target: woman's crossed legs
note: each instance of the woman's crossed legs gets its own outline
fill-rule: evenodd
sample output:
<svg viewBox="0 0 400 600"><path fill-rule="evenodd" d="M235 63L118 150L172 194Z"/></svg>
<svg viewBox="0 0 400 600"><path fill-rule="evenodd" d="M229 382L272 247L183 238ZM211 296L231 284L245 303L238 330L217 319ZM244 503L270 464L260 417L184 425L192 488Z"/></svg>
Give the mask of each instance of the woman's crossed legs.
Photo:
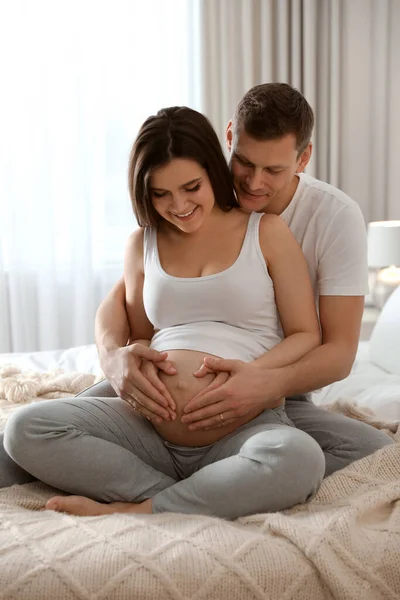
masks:
<svg viewBox="0 0 400 600"><path fill-rule="evenodd" d="M57 498L57 509L80 514L101 514L105 512L175 512L205 514L231 519L251 514L281 510L305 501L317 491L325 471L324 455L317 443L308 435L292 426L283 408L266 411L209 447L181 447L165 442L147 420L136 414L126 402L118 398L84 398L80 397L36 403L19 409L12 414L7 423L4 438L4 449L18 465L38 479L71 494L77 494L101 503L93 513L94 502L82 506L82 501L66 497ZM138 505L124 503L144 503Z"/></svg>

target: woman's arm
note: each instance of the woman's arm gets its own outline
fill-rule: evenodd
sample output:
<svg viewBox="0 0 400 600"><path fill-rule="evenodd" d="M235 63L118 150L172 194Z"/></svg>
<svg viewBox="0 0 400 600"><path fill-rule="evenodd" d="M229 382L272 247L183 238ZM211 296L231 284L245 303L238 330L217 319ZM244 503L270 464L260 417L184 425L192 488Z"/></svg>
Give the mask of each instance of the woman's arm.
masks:
<svg viewBox="0 0 400 600"><path fill-rule="evenodd" d="M293 363L321 344L321 335L314 297L306 260L300 246L287 226L281 218L275 215L264 215L261 220L259 233L260 245L274 286L275 298L285 339L253 363L268 368L279 368Z"/></svg>

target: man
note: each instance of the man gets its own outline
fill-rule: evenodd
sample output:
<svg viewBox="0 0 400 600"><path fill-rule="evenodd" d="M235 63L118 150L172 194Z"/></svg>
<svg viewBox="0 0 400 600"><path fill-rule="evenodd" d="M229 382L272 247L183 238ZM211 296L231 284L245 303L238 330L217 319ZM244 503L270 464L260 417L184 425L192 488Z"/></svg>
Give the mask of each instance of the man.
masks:
<svg viewBox="0 0 400 600"><path fill-rule="evenodd" d="M306 257L318 307L322 334L322 344L299 361L277 369L260 369L241 361L217 359L208 360L203 372L213 371L218 374L213 383L187 405L183 420L191 428L221 427L220 412L225 414L224 424L244 415L256 406L266 410L278 398L286 396L286 413L296 427L311 435L321 445L326 461L325 476L393 442L387 435L365 424L321 409L308 400L306 393L346 377L350 372L357 349L367 283L366 237L364 221L358 205L342 192L303 173L310 159L312 148L310 141L314 122L312 109L300 93L287 84L272 83L253 87L241 100L227 129L226 138L231 157L230 163L239 202L244 210L278 214L286 221L301 246ZM152 420L168 418L163 386L159 380L148 381L143 377L133 385L130 375L138 361L128 344L130 333L125 307L125 287L122 279L114 287L100 306L96 319L96 338L102 369L109 380L84 391L85 396L119 396L133 404L140 413ZM11 462L4 452L0 453L0 487L33 479ZM175 373L174 366L169 363L159 363L166 372ZM158 360L156 351L148 350L149 358Z"/></svg>
<svg viewBox="0 0 400 600"><path fill-rule="evenodd" d="M223 409L232 421L257 405L266 408L277 398L285 396L287 414L295 425L312 436L321 446L326 456L326 476L390 443L390 438L383 433L357 421L327 411L315 406L304 394L346 377L350 372L357 350L365 295L368 291L368 278L365 224L359 206L341 191L303 173L311 157L312 146L310 141L314 123L313 111L306 100L297 90L285 83L270 83L256 86L247 92L236 108L234 118L227 126L226 139L231 158L230 163L239 202L243 209L280 215L286 221L302 248L307 260L316 298L322 333L322 344L299 361L279 369L259 371L248 364L220 359L208 361L207 369L226 374L210 386L210 391L204 392L187 405L188 414L182 419L196 429L221 426L219 415ZM160 387L149 384L134 386L129 380L131 354L128 346L129 328L124 306L125 290L120 280L100 306L96 320L96 337L102 367L117 394L133 403L140 412L151 419L165 416L165 409L160 404ZM109 390L100 387L87 391L89 395L110 394Z"/></svg>

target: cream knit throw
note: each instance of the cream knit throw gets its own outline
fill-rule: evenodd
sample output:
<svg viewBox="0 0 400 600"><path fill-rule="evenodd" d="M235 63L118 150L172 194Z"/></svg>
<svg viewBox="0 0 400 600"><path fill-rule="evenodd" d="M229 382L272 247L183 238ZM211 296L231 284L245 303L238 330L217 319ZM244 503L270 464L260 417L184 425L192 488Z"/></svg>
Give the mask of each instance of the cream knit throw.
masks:
<svg viewBox="0 0 400 600"><path fill-rule="evenodd" d="M396 432L397 443L351 465L326 479L314 499L282 513L261 514L231 522L209 517L166 513L161 515L113 515L83 518L39 510L55 490L38 483L0 490L0 600L283 600L315 600L319 599L356 600L398 600L400 596L400 435Z"/></svg>
<svg viewBox="0 0 400 600"><path fill-rule="evenodd" d="M78 393L84 389L100 381L105 377L101 374L96 376L88 373L70 372L66 372L62 369L57 369L47 372L23 371L18 367L11 364L0 366L0 400L6 400L13 403L28 403L36 399L57 398L72 396Z"/></svg>
<svg viewBox="0 0 400 600"><path fill-rule="evenodd" d="M3 428L9 413L17 407L17 405L48 399L63 398L75 395L90 386L104 379L104 374L95 375L87 373L73 372L65 372L62 368L47 372L23 371L15 365L11 364L0 366L0 432Z"/></svg>

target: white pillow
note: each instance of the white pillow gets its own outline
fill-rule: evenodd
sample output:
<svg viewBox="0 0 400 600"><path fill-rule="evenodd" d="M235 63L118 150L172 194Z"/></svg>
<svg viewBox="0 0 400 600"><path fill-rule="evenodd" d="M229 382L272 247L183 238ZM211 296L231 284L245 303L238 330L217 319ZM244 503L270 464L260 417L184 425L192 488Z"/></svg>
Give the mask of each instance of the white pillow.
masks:
<svg viewBox="0 0 400 600"><path fill-rule="evenodd" d="M380 314L371 336L370 343L370 357L371 361L383 369L393 374L400 375L400 285L391 295L384 306Z"/></svg>

